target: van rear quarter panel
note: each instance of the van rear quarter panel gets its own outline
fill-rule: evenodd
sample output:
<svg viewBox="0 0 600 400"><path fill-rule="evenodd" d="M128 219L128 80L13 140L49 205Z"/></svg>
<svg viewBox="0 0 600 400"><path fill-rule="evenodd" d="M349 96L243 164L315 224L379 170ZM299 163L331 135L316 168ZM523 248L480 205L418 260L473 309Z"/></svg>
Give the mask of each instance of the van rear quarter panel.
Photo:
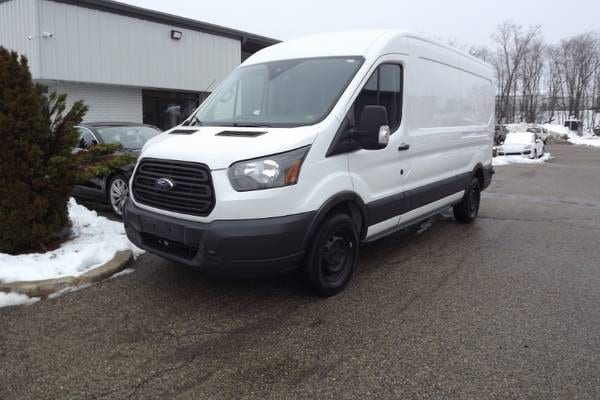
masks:
<svg viewBox="0 0 600 400"><path fill-rule="evenodd" d="M410 47L411 57L405 73L405 101L407 105L406 125L411 145L411 160L412 168L406 182L406 188L410 189L445 179L471 170L479 163L487 166L491 163L493 132L494 92L490 69L481 63L443 46L416 38L411 40Z"/></svg>

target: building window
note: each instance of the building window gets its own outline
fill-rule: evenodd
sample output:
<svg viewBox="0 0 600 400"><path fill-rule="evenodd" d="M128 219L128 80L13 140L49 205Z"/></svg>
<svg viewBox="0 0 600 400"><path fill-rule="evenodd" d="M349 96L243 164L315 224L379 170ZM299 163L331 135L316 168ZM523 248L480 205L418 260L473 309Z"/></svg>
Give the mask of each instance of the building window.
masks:
<svg viewBox="0 0 600 400"><path fill-rule="evenodd" d="M208 93L173 92L163 91L143 90L143 120L144 124L153 125L164 131L180 124L191 114L208 95Z"/></svg>

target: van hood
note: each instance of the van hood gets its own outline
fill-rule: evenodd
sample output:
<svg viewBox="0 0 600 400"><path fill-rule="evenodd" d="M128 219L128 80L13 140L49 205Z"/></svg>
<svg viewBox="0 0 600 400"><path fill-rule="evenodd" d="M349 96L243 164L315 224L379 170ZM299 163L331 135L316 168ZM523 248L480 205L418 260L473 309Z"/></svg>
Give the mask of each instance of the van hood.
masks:
<svg viewBox="0 0 600 400"><path fill-rule="evenodd" d="M315 127L279 128L256 128L214 127L177 127L153 138L147 142L142 151L140 158L153 158L205 163L211 170L225 169L235 162L269 155L284 152L312 144L317 134Z"/></svg>

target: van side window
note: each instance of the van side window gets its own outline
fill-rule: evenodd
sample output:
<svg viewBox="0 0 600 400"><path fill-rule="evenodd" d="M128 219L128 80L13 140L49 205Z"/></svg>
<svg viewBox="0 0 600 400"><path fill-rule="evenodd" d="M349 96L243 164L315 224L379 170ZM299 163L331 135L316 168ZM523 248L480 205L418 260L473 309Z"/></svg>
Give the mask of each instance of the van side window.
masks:
<svg viewBox="0 0 600 400"><path fill-rule="evenodd" d="M401 122L402 102L402 66L395 64L381 64L374 72L357 98L354 105L354 120L359 122L362 111L366 105L381 105L386 107L388 113L389 123L392 133L397 130Z"/></svg>

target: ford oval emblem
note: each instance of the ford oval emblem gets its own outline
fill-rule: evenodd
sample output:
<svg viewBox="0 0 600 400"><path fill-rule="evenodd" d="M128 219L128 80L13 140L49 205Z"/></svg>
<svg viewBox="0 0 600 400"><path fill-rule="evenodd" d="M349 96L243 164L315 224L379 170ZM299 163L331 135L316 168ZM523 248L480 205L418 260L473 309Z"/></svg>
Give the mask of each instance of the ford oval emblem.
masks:
<svg viewBox="0 0 600 400"><path fill-rule="evenodd" d="M164 191L169 191L173 189L175 185L174 182L167 178L160 178L155 181L154 186L157 191L166 192Z"/></svg>

